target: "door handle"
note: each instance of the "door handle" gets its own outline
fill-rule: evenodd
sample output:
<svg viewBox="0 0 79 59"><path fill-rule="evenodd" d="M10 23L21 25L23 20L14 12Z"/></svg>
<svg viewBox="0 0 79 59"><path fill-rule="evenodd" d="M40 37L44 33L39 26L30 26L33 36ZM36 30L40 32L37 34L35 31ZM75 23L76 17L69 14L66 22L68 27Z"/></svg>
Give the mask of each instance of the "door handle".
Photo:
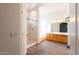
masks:
<svg viewBox="0 0 79 59"><path fill-rule="evenodd" d="M69 45L65 46L69 49L70 49L70 46Z"/></svg>

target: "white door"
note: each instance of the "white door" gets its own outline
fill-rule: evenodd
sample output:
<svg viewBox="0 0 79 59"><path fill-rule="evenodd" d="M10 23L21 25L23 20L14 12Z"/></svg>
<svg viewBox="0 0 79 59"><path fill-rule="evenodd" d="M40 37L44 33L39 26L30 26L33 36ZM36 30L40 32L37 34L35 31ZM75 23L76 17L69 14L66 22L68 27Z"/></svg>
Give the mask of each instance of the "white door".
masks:
<svg viewBox="0 0 79 59"><path fill-rule="evenodd" d="M69 54L76 54L76 4L75 3L71 3L70 6L70 17L68 25L70 26L68 26L69 38L68 44L70 47L69 53L70 52Z"/></svg>
<svg viewBox="0 0 79 59"><path fill-rule="evenodd" d="M19 4L0 4L0 54L20 54L20 50L21 52L20 47L20 39L21 41L20 36L20 8Z"/></svg>
<svg viewBox="0 0 79 59"><path fill-rule="evenodd" d="M79 55L79 3L77 3L77 13L76 11L77 15L77 47L76 45L77 49L77 55Z"/></svg>

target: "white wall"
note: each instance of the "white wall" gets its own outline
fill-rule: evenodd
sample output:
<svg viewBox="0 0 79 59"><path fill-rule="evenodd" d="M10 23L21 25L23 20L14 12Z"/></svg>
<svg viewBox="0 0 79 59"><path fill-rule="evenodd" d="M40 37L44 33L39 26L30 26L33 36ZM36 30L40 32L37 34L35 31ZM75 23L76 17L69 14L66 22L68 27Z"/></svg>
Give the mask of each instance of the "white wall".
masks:
<svg viewBox="0 0 79 59"><path fill-rule="evenodd" d="M39 25L40 30L39 33L40 31L40 36L42 36L49 32L51 32L51 23L49 22L56 20L56 18L59 22L61 20L65 20L65 18L69 16L69 7L68 9L69 5L70 4L62 3L63 4L59 3L52 3L50 4L42 4L42 6L40 6L39 10L39 14L40 26ZM58 31L58 30L57 29L57 31Z"/></svg>
<svg viewBox="0 0 79 59"><path fill-rule="evenodd" d="M43 20L43 18L38 18L42 20L40 22L39 25L39 33L40 37L42 37L46 35L46 33L52 32L51 31L51 26L50 22L46 21Z"/></svg>
<svg viewBox="0 0 79 59"><path fill-rule="evenodd" d="M5 3L7 4L0 4L0 54L20 54L20 50L21 52L20 47L21 49L20 44L20 39L21 41L20 34L20 8L19 4L9 4Z"/></svg>
<svg viewBox="0 0 79 59"><path fill-rule="evenodd" d="M69 16L69 4L67 3L52 3L50 4L44 4L41 6L40 7L40 14L42 18L46 18L43 20L50 20L48 21L52 20L51 21L58 19L59 20L65 20L65 18Z"/></svg>

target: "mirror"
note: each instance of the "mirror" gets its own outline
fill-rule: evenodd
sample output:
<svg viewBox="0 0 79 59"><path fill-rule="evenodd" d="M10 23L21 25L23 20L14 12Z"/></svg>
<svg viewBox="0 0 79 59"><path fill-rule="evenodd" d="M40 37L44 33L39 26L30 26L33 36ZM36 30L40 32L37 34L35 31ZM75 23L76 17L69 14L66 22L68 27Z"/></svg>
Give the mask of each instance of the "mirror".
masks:
<svg viewBox="0 0 79 59"><path fill-rule="evenodd" d="M59 22L55 21L57 22L51 22L51 32L61 32L64 33L62 32L67 33L68 25L68 23L66 22Z"/></svg>

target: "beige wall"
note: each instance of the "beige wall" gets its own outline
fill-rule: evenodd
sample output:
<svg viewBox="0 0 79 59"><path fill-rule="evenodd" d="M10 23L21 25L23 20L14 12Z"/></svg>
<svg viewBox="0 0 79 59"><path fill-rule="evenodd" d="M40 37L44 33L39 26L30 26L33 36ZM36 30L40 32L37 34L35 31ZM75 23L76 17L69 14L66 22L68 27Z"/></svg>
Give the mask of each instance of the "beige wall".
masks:
<svg viewBox="0 0 79 59"><path fill-rule="evenodd" d="M20 8L19 4L0 4L0 54L20 54L20 50L21 52L20 47L20 39L21 41L20 36Z"/></svg>

